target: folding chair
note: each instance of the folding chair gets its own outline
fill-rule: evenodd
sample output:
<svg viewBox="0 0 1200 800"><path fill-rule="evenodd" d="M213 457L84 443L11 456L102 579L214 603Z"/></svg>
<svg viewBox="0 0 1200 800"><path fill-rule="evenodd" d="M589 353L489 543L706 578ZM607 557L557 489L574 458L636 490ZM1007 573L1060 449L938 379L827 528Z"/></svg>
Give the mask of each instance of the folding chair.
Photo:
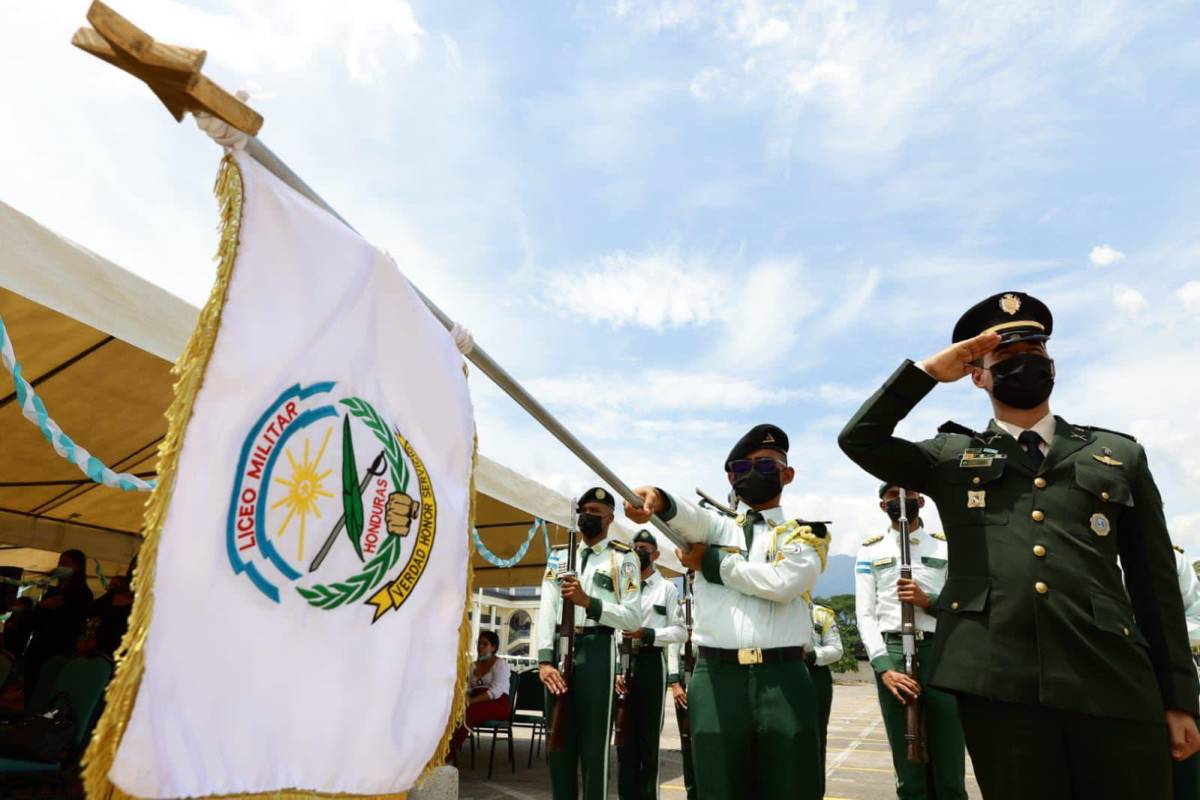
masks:
<svg viewBox="0 0 1200 800"><path fill-rule="evenodd" d="M507 738L509 760L514 774L515 772L515 759L513 739L513 732L514 710L518 699L519 683L519 673L511 672L510 677L509 695L510 711L507 720L489 720L481 723L473 729L471 735L472 757L472 769L474 765L475 739L478 733L491 731L492 735L491 749L489 757L488 780L492 778L495 750L497 737L502 735Z"/></svg>
<svg viewBox="0 0 1200 800"><path fill-rule="evenodd" d="M546 734L547 726L545 715L545 689L541 682L537 668L520 673L517 702L514 709L513 720L514 727L529 727L531 731L530 747L527 767L531 767L536 744L539 753Z"/></svg>

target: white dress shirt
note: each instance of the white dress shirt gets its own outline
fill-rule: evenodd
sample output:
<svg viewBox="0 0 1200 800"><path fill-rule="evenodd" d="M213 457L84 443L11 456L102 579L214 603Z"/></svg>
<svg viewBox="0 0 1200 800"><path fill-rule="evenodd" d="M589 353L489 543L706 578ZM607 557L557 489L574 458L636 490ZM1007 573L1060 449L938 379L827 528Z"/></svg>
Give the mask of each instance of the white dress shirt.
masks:
<svg viewBox="0 0 1200 800"><path fill-rule="evenodd" d="M484 675L478 676L474 669L471 670L469 684L469 694L473 694L477 689L485 689L489 700L496 700L509 692L511 669L506 659L494 655L491 661L492 666Z"/></svg>
<svg viewBox="0 0 1200 800"><path fill-rule="evenodd" d="M649 642L645 639L640 643L644 646L656 646L664 648L671 644L681 643L686 640L686 630L676 587L655 569L642 583L641 596L641 606L642 614L639 627L653 631Z"/></svg>
<svg viewBox="0 0 1200 800"><path fill-rule="evenodd" d="M817 666L828 666L841 660L843 653L843 647L836 621L836 613L828 607L814 604L812 608L813 626L812 648Z"/></svg>
<svg viewBox="0 0 1200 800"><path fill-rule="evenodd" d="M1185 615L1190 643L1193 648L1200 647L1200 581L1197 577L1191 563L1182 550L1176 548L1177 570L1185 611Z"/></svg>
<svg viewBox="0 0 1200 800"><path fill-rule="evenodd" d="M1056 420L1053 414L1048 413L1030 428L1026 429L1005 421L994 419L995 423L1003 430L1019 441L1020 435L1027 430L1032 430L1038 434L1041 439L1039 446L1040 451L1044 456L1048 451L1050 444L1053 440L1057 426Z"/></svg>

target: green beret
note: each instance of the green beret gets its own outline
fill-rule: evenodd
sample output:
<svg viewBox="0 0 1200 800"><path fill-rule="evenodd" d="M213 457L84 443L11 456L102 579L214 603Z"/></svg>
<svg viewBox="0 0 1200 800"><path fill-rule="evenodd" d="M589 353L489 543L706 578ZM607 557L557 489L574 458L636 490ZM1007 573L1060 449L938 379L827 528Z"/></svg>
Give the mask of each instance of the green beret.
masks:
<svg viewBox="0 0 1200 800"><path fill-rule="evenodd" d="M651 545L657 550L658 548L657 541L654 535L645 529L642 529L637 532L633 539L633 543L645 542Z"/></svg>
<svg viewBox="0 0 1200 800"><path fill-rule="evenodd" d="M588 502L600 502L615 510L615 499L611 492L599 487L594 487L585 492L578 500L577 507L581 507Z"/></svg>
<svg viewBox="0 0 1200 800"><path fill-rule="evenodd" d="M785 432L777 426L770 424L761 424L754 427L737 442L727 457L725 464L727 470L730 462L746 457L749 453L762 449L769 449L777 451L785 455L788 453L789 441Z"/></svg>

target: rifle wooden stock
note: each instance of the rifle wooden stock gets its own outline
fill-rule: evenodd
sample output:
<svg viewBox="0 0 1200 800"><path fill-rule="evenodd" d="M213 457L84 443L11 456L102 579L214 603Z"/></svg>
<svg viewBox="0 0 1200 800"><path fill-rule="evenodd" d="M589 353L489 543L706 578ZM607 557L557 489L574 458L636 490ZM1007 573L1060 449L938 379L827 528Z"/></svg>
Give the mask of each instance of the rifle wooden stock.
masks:
<svg viewBox="0 0 1200 800"><path fill-rule="evenodd" d="M620 748L625 746L628 736L630 720L629 708L633 689L634 674L633 663L632 640L623 638L620 647L620 651L623 662L623 673L624 693L617 696L617 708L614 722L613 739L614 746Z"/></svg>
<svg viewBox="0 0 1200 800"><path fill-rule="evenodd" d="M929 758L927 745L923 702L919 697L906 703L905 735L907 760L912 763L928 763ZM916 643L915 610L911 602L901 602L901 631L903 647L905 674L915 682L919 682ZM911 553L906 503L906 491L902 486L899 490L900 517L899 522L901 564L900 575L902 579L912 580Z"/></svg>
<svg viewBox="0 0 1200 800"><path fill-rule="evenodd" d="M568 692L557 696L551 714L547 739L547 749L551 752L559 752L567 748L567 730L570 723L569 708L572 702L570 693L573 676L573 660L575 625L575 608L573 602L564 598L562 602L562 613L560 623L560 646L562 650L562 660L560 670ZM576 567L576 531L572 528L568 535L568 553L567 570L574 575Z"/></svg>
<svg viewBox="0 0 1200 800"><path fill-rule="evenodd" d="M688 677L694 670L694 655L692 643L692 631L693 623L690 593L690 583L693 573L689 569L684 579L684 600L685 622L687 634L684 647L684 655L681 678L681 682L686 690ZM688 707L684 707L678 719L681 748L681 752L690 752L692 744L690 734L690 719Z"/></svg>

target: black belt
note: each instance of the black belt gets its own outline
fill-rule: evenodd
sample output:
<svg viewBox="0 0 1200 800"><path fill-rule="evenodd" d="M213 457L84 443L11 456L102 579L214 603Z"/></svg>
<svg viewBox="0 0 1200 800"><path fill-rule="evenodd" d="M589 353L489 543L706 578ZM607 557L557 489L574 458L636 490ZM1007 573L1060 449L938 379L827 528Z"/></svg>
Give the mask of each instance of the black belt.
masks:
<svg viewBox="0 0 1200 800"><path fill-rule="evenodd" d="M885 642L898 641L902 641L903 634L896 632L882 632ZM934 638L934 632L928 632L919 630L915 632L917 641L932 641Z"/></svg>
<svg viewBox="0 0 1200 800"><path fill-rule="evenodd" d="M734 664L747 665L777 663L791 661L803 661L805 657L805 648L800 646L772 648L759 648L725 649L700 646L699 651L700 657Z"/></svg>
<svg viewBox="0 0 1200 800"><path fill-rule="evenodd" d="M576 636L590 636L595 635L612 636L614 632L614 628L607 626L592 626L588 627L576 628Z"/></svg>
<svg viewBox="0 0 1200 800"><path fill-rule="evenodd" d="M653 645L642 645L638 647L636 652L641 653L649 653L662 652L663 648L661 646Z"/></svg>

